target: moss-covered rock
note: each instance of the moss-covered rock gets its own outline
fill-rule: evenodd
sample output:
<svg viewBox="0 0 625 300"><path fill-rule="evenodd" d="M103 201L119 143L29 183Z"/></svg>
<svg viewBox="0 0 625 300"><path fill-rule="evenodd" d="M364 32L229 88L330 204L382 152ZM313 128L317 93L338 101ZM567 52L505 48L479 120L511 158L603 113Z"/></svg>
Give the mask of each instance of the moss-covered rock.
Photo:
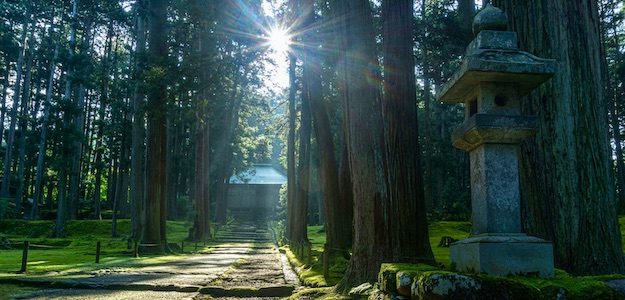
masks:
<svg viewBox="0 0 625 300"><path fill-rule="evenodd" d="M423 264L386 263L381 266L378 278L379 289L383 292L389 294L397 294L405 296L410 296L410 289L415 276L423 272L438 270L439 268Z"/></svg>
<svg viewBox="0 0 625 300"><path fill-rule="evenodd" d="M617 282L622 283L625 288L625 280L618 281L625 278L621 275L574 277L562 271L556 271L556 277L551 279L544 279L537 277L523 276L501 277L478 274L464 274L446 271L425 265L395 264L383 264L379 276L379 290L387 297L376 296L376 299L399 299L409 297L413 299L506 299L510 300L523 299L580 299L625 299L625 296L612 287ZM412 281L410 291L406 292L406 285Z"/></svg>
<svg viewBox="0 0 625 300"><path fill-rule="evenodd" d="M473 297L481 290L482 286L479 281L471 277L458 274L448 273L438 273L434 272L418 276L412 287L412 296L421 299L435 300L442 299L478 299Z"/></svg>

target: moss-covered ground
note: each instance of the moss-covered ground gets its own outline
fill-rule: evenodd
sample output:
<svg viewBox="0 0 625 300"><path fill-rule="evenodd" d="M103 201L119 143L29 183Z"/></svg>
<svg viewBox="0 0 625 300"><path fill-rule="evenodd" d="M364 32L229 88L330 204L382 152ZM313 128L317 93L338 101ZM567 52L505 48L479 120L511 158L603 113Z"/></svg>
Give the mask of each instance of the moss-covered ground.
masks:
<svg viewBox="0 0 625 300"><path fill-rule="evenodd" d="M326 287L335 285L342 277L346 269L348 261L345 259L337 259L335 264L330 267L329 274L329 278L324 278L323 274L322 255L325 242L325 233L322 226L308 226L308 236L311 246L310 257L298 255L291 249L287 246L282 247L299 277L303 285L313 287Z"/></svg>
<svg viewBox="0 0 625 300"><path fill-rule="evenodd" d="M6 249L0 248L0 276L14 275L20 268L22 253L22 242L27 239L31 245L28 257L28 274L37 275L52 272L57 272L61 274L84 272L106 267L126 267L139 266L160 263L175 259L178 254L159 256L148 256L137 259L132 257L132 245L129 249L128 239L130 232L130 220L118 220L118 237L111 237L111 220L93 221L69 221L67 228L68 236L64 238L51 238L53 227L53 221L34 221L6 220L0 222L0 234L11 242L12 249ZM180 244L187 236L190 223L169 221L167 225L169 242ZM100 264L95 264L96 242L101 241L101 255ZM184 251L189 252L195 250L194 244L186 243ZM180 252L180 248L176 247L176 252ZM203 243L200 249L204 247Z"/></svg>

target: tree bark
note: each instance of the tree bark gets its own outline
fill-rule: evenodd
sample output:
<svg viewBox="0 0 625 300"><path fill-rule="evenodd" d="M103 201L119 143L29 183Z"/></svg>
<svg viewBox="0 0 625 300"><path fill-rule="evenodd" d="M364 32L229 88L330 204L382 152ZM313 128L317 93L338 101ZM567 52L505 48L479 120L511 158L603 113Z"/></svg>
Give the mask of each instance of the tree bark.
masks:
<svg viewBox="0 0 625 300"><path fill-rule="evenodd" d="M199 75L200 89L197 96L195 109L197 113L196 117L195 140L195 151L194 170L195 174L193 183L196 208L196 212L192 239L204 241L211 239L210 222L210 204L209 197L210 193L209 189L210 183L210 146L209 139L210 131L209 108L210 94L207 90L210 78L210 70L206 63L200 63L200 71ZM199 11L199 22L197 46L199 55L207 58L211 54L210 41L210 31L209 20L211 6L196 1L197 8Z"/></svg>
<svg viewBox="0 0 625 300"><path fill-rule="evenodd" d="M344 49L343 60L345 73L343 79L346 83L345 107L347 124L347 139L354 203L354 229L353 252L345 275L337 287L340 292L365 282L375 282L381 262L392 258L388 231L389 203L385 161L383 129L380 100L379 71L375 69L377 65L376 45L371 6L369 0L344 0L336 1L344 20L341 25L344 38L342 49Z"/></svg>
<svg viewBox="0 0 625 300"><path fill-rule="evenodd" d="M389 196L390 200L391 225L389 234L392 240L393 261L415 263L421 262L434 263L434 258L429 241L420 157L416 96L415 64L413 50L413 35L414 19L413 12L414 0L383 0L382 5L384 65L384 87L383 110Z"/></svg>
<svg viewBox="0 0 625 300"><path fill-rule="evenodd" d="M590 274L621 273L625 271L615 197L613 176L609 162L607 113L603 90L598 10L596 1L576 0L499 0L494 2L505 10L511 19L511 28L519 33L521 47L535 55L557 59L559 64L556 76L531 96L524 104L524 110L539 117L539 134L524 146L522 153L522 193L526 226L529 233L553 241L556 266L577 275Z"/></svg>
<svg viewBox="0 0 625 300"><path fill-rule="evenodd" d="M295 101L297 88L296 75L296 59L292 52L289 56L289 80L290 84L289 97L289 129L287 141L287 214L286 235L287 239L291 237L292 228L295 224L294 215L294 211L296 199L296 179L295 144L296 116L296 105Z"/></svg>
<svg viewBox="0 0 625 300"><path fill-rule="evenodd" d="M324 223L326 235L323 257L324 274L327 278L329 274L329 267L336 257L345 257L349 255L349 248L351 244L351 216L349 207L352 203L341 197L339 186L339 168L336 158L336 152L326 104L323 100L322 87L322 71L319 62L314 60L317 56L313 53L306 53L304 64L304 73L313 121L315 137L317 144L317 151L319 159L318 182L320 183L323 201L318 201L319 221ZM305 0L304 17L307 28L317 28L314 11L314 0ZM302 43L308 45L308 49L317 49L321 42L317 33L313 30L304 35ZM322 221L322 215L326 216ZM323 202L323 209L321 203Z"/></svg>
<svg viewBox="0 0 625 300"><path fill-rule="evenodd" d="M136 31L136 46L135 55L137 56L136 60L133 91L132 110L133 114L132 127L131 166L131 182L130 186L132 207L131 208L132 230L132 238L135 240L140 240L140 236L144 222L145 217L142 213L145 205L145 125L144 102L145 92L141 87L144 68L144 60L146 36L145 1L136 1L137 10Z"/></svg>
<svg viewBox="0 0 625 300"><path fill-rule="evenodd" d="M146 218L142 236L142 243L159 245L151 249L159 251L165 251L167 247L166 236L167 174L167 130L166 126L167 116L167 84L165 78L157 78L149 83L150 88L148 94L148 123L149 127L148 136L147 167L147 188L145 212ZM149 48L148 52L151 72L166 72L166 62L168 55L167 32L166 26L167 20L167 0L151 0L149 12L150 21Z"/></svg>

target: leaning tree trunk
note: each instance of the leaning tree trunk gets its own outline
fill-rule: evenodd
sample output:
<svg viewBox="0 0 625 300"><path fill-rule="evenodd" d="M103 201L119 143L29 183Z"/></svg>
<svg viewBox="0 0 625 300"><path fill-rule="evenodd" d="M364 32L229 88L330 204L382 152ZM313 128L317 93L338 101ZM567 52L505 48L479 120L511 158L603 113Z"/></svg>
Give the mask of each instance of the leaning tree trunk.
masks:
<svg viewBox="0 0 625 300"><path fill-rule="evenodd" d="M167 104L167 87L166 78L160 77L152 80L149 84L150 88L148 94L148 122L149 126L147 160L147 189L145 211L146 218L142 236L142 243L158 245L154 250L159 251L165 251L167 247L166 242L166 229L167 171L167 130L166 126ZM149 12L150 21L149 48L150 69L165 69L168 53L166 24L167 20L167 0L151 0Z"/></svg>
<svg viewBox="0 0 625 300"><path fill-rule="evenodd" d="M553 241L556 265L574 274L591 274L620 273L625 271L617 213L613 176L610 166L607 115L601 71L601 52L597 1L579 0L498 0L494 2L506 10L511 19L511 28L519 33L520 43L525 50L542 57L551 57L559 62L558 71L553 80L531 96L524 104L524 110L539 117L539 132L536 138L524 145L522 153L522 179L525 222L528 232Z"/></svg>
<svg viewBox="0 0 625 300"><path fill-rule="evenodd" d="M353 253L345 275L337 287L339 291L345 291L349 288L365 282L375 282L382 261L391 259L391 253L388 230L389 203L384 154L383 128L380 101L379 75L371 65L377 65L376 44L371 6L369 0L342 0L337 3L345 17L341 25L344 37L343 46L343 62L346 66L344 76L346 87L345 107L347 124L347 140L351 174L354 204L353 220L354 226Z"/></svg>
<svg viewBox="0 0 625 300"><path fill-rule="evenodd" d="M414 263L421 262L434 263L434 257L429 241L420 157L416 96L415 64L413 52L413 0L383 0L382 5L384 65L384 88L383 111L384 116L388 185L390 200L391 225L389 234L392 239L393 261Z"/></svg>

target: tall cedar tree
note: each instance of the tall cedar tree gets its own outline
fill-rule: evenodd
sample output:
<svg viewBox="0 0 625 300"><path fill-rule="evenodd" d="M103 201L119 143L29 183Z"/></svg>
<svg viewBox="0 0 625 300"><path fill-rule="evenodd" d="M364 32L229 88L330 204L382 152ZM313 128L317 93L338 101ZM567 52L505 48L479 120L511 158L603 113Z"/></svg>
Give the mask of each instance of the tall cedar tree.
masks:
<svg viewBox="0 0 625 300"><path fill-rule="evenodd" d="M148 59L150 78L148 92L148 126L147 177L147 189L145 211L145 225L143 229L142 240L143 244L159 245L152 250L165 251L167 247L166 240L166 231L167 177L167 83L165 79L166 67L166 62L168 54L167 33L166 25L167 19L167 0L151 0L148 11L150 20Z"/></svg>
<svg viewBox="0 0 625 300"><path fill-rule="evenodd" d="M553 241L556 265L574 274L593 274L620 273L625 271L617 213L613 175L610 167L607 115L601 68L601 45L597 1L591 0L498 0L493 2L506 11L511 21L511 29L519 33L521 47L535 55L557 59L559 65L557 73L553 80L532 95L524 104L524 112L539 115L539 134L522 148L522 175L523 199L527 232Z"/></svg>
<svg viewBox="0 0 625 300"><path fill-rule="evenodd" d="M142 82L141 77L144 70L144 60L146 45L146 24L145 9L146 1L139 0L135 3L136 17L135 23L136 33L135 31L136 39L135 64L132 101L132 110L133 114L132 127L131 164L131 182L130 186L131 194L131 202L132 238L139 241L145 217L142 213L145 202L145 117L144 109L145 93L141 86Z"/></svg>
<svg viewBox="0 0 625 300"><path fill-rule="evenodd" d="M193 183L195 203L195 219L191 239L204 241L210 239L210 229L209 176L209 155L210 151L209 142L209 124L208 115L209 93L207 88L201 88L196 95L196 108L195 145L194 176ZM210 12L213 6L202 1L194 1L196 14L199 25L197 35L197 45L199 57L210 57L210 28L209 24ZM206 87L210 78L210 71L205 62L199 62L199 81L201 87Z"/></svg>
<svg viewBox="0 0 625 300"><path fill-rule="evenodd" d="M416 99L415 63L413 51L413 31L414 19L413 14L414 0L384 0L382 4L382 25L384 68L384 89L383 106L385 139L388 174L388 186L390 198L391 227L389 233L392 238L393 261L402 262L423 262L434 263L434 258L429 241L420 157Z"/></svg>
<svg viewBox="0 0 625 300"><path fill-rule="evenodd" d="M339 15L345 16L339 26L344 39L342 44L343 78L346 87L345 102L347 141L351 174L353 198L353 222L354 230L352 256L345 274L337 288L341 292L364 282L375 282L381 262L390 260L391 256L389 227L388 222L390 216L386 170L384 158L384 140L379 82L380 76L377 66L376 44L371 5L368 0L337 0L335 4L340 11Z"/></svg>
<svg viewBox="0 0 625 300"><path fill-rule="evenodd" d="M323 256L323 268L325 277L329 277L329 266L333 264L334 258L348 256L351 239L351 203L347 197L341 197L339 186L339 167L335 155L336 151L327 107L323 99L321 59L323 55L317 52L308 51L305 55L303 71L309 97L314 126L315 139L317 143L319 162L318 180L321 186L324 207L326 240ZM314 0L304 0L304 20L306 28L302 43L308 49L319 49L321 41L317 30L319 21L314 13Z"/></svg>
<svg viewBox="0 0 625 300"><path fill-rule="evenodd" d="M308 216L307 218L308 208L310 183L312 119L310 103L312 90L311 82L314 78L310 75L310 67L312 55L307 49L309 47L297 47L295 50L296 54L304 62L304 71L302 79L300 98L300 124L297 175L296 198L293 213L293 223L291 227L291 236L288 238L292 246L299 251L310 247L307 234ZM307 26L311 25L312 11L312 6L305 3L305 0L294 0L296 9L302 13L301 30L305 32L310 30ZM306 43L306 36L310 35L306 33L299 38L302 43Z"/></svg>

